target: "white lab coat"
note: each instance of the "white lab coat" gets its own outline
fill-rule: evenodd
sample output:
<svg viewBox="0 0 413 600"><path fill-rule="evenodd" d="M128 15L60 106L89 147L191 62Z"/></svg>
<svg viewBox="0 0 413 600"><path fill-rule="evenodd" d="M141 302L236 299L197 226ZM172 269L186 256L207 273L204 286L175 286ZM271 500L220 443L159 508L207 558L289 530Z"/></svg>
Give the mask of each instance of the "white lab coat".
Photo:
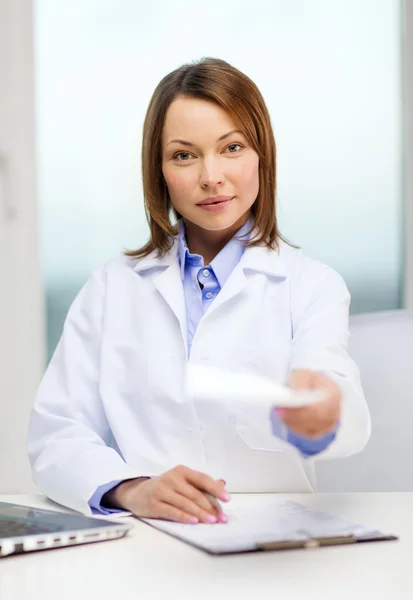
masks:
<svg viewBox="0 0 413 600"><path fill-rule="evenodd" d="M301 251L281 243L279 253L262 247L248 248L220 292L199 323L188 360L185 304L177 253L177 240L170 252L159 260L154 254L142 259L118 258L94 273L76 298L68 313L63 334L38 391L29 428L28 449L36 482L48 497L73 509L90 514L88 501L98 487L109 482L142 476L155 476L181 464L226 480L229 492L294 492L313 491L315 483L313 459L302 460L295 449L272 434L268 412L264 413L252 403L238 406L195 401L182 392L187 361L218 366L245 368L285 383L291 369L303 368L323 371L342 385L343 397L341 423L335 441L316 457L323 459L348 456L362 449L370 436L370 422L357 368L347 354L349 293L342 279L336 272L320 263L306 258Z"/></svg>

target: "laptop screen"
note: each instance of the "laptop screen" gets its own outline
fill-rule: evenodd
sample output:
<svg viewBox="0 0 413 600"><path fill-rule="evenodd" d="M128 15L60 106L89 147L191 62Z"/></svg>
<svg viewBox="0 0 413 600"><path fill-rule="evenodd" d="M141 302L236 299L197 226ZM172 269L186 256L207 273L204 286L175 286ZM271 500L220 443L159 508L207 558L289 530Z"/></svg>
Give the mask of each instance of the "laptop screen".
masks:
<svg viewBox="0 0 413 600"><path fill-rule="evenodd" d="M83 529L89 529L108 526L113 527L114 523L105 522L104 520L87 517L80 514L70 514L46 510L0 502L0 529L1 527L1 521L10 520L29 523L40 528L44 527L46 531L69 531Z"/></svg>

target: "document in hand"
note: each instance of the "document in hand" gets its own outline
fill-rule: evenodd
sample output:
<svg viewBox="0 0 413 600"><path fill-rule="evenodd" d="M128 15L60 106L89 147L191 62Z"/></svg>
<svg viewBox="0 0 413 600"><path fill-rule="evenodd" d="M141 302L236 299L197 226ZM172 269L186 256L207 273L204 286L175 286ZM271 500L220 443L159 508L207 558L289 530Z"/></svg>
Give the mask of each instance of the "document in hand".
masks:
<svg viewBox="0 0 413 600"><path fill-rule="evenodd" d="M326 398L325 391L320 389L312 390L296 390L258 374L246 371L228 371L213 366L188 363L186 378L186 390L189 395L199 400L205 399L209 401L227 402L228 403L253 402L255 406L272 408L272 406L289 407L298 407L310 405L322 401Z"/></svg>
<svg viewBox="0 0 413 600"><path fill-rule="evenodd" d="M282 500L264 494L256 495L237 496L224 508L229 520L227 524L207 524L189 525L154 519L141 519L150 525L183 541L212 554L224 554L268 550L282 550L298 548L312 548L321 546L373 541L395 540L397 537L354 523L328 513L310 508L295 502Z"/></svg>

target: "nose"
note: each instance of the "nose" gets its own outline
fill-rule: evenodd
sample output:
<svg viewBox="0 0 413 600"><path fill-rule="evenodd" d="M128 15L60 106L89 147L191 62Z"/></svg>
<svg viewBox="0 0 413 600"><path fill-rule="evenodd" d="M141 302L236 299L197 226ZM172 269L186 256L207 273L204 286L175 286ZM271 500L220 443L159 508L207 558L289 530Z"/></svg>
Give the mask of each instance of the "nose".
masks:
<svg viewBox="0 0 413 600"><path fill-rule="evenodd" d="M200 177L200 183L201 187L205 190L211 188L215 188L221 186L224 182L224 176L219 167L217 161L211 160L207 161L204 161L201 172Z"/></svg>

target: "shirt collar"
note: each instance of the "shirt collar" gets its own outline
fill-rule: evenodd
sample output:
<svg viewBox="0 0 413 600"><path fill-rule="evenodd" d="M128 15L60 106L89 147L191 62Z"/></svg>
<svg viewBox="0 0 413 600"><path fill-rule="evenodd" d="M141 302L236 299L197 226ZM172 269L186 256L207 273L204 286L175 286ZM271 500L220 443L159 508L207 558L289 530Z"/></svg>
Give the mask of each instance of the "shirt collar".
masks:
<svg viewBox="0 0 413 600"><path fill-rule="evenodd" d="M183 219L180 219L178 225L179 223L178 248L178 255L180 267L181 277L182 281L184 281L185 275L185 269L186 265L192 263L197 262L203 258L198 255L190 253L188 248L186 239L185 228ZM203 264L203 260L201 264L199 265Z"/></svg>
<svg viewBox="0 0 413 600"><path fill-rule="evenodd" d="M291 267L291 260L302 251L291 248L284 242L280 239L278 251L271 250L265 247L259 246L247 248L244 253L241 260L241 265L244 270L251 270L277 277L286 277ZM156 270L170 268L179 258L180 232L174 237L171 249L161 257L157 256L159 251L155 250L145 257L137 259L128 259L135 272L139 273L154 269ZM253 238L257 231L253 231L251 235ZM179 222L179 231L181 231L181 223Z"/></svg>
<svg viewBox="0 0 413 600"><path fill-rule="evenodd" d="M253 224L252 219L249 219L236 233L231 239L211 262L210 265L214 272L220 286L222 288L233 270L243 256L245 248L245 243L249 237L247 235ZM188 263L198 263L201 268L203 265L203 260L201 256L196 254L191 254L187 246L183 218L179 223L179 245L178 254L180 263L181 277L183 282L185 275L185 268Z"/></svg>

